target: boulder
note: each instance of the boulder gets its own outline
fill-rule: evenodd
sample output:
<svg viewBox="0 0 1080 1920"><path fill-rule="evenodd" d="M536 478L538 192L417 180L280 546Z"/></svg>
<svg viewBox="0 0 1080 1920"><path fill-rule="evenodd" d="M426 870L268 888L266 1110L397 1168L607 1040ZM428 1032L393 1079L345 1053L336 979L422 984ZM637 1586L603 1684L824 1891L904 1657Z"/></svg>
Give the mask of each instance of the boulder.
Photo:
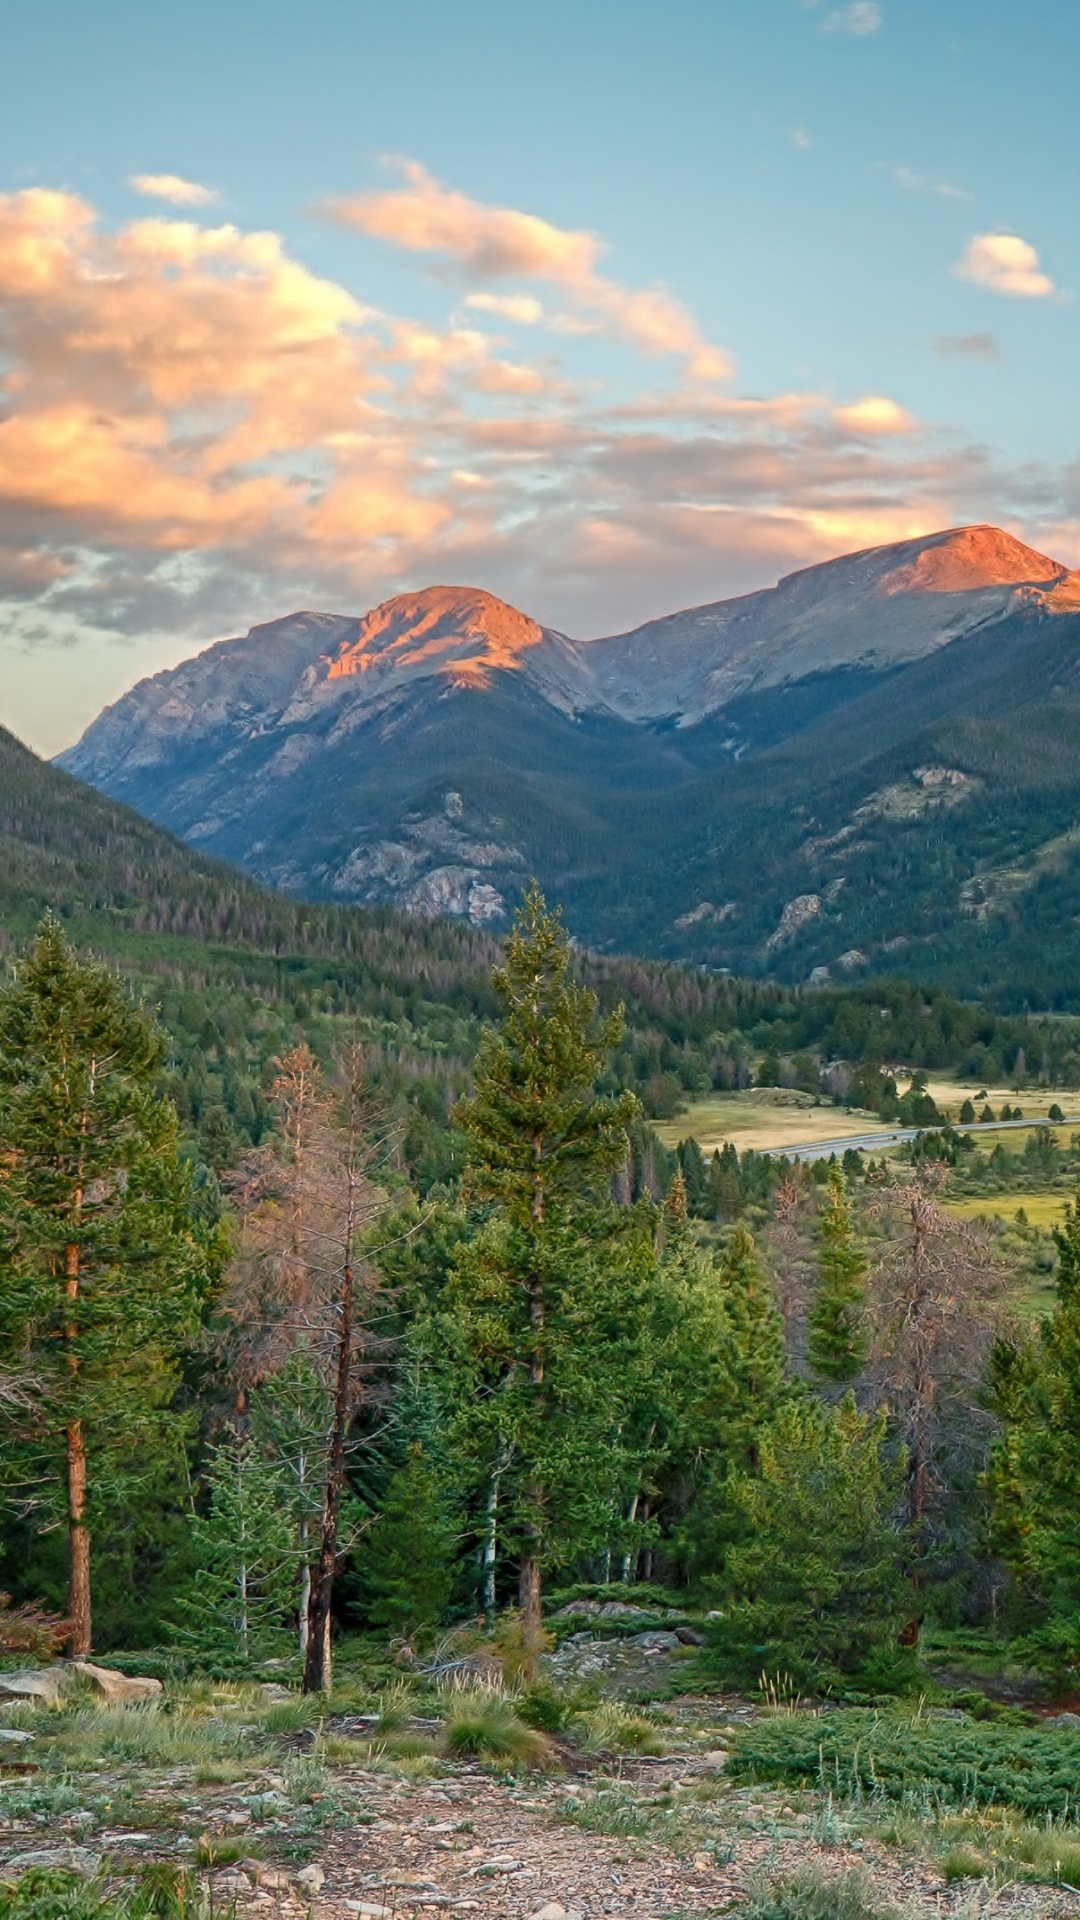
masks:
<svg viewBox="0 0 1080 1920"><path fill-rule="evenodd" d="M50 1708L58 1706L65 1696L69 1683L67 1670L61 1667L0 1672L0 1697L27 1700L38 1700Z"/></svg>
<svg viewBox="0 0 1080 1920"><path fill-rule="evenodd" d="M90 1682L96 1691L112 1704L138 1703L161 1698L164 1692L162 1682L156 1678L123 1674L115 1670L104 1668L84 1660L71 1661L70 1670Z"/></svg>
<svg viewBox="0 0 1080 1920"><path fill-rule="evenodd" d="M56 1847L35 1849L15 1855L6 1862L2 1870L5 1874L18 1873L37 1868L48 1869L63 1869L80 1873L91 1878L100 1870L101 1857L88 1849L70 1845Z"/></svg>
<svg viewBox="0 0 1080 1920"><path fill-rule="evenodd" d="M1080 1716L1073 1712L1065 1711L1048 1720L1045 1724L1050 1727L1066 1730L1080 1731Z"/></svg>
<svg viewBox="0 0 1080 1920"><path fill-rule="evenodd" d="M324 1871L316 1862L306 1866L296 1873L294 1877L296 1884L312 1892L317 1893L325 1883L326 1876Z"/></svg>

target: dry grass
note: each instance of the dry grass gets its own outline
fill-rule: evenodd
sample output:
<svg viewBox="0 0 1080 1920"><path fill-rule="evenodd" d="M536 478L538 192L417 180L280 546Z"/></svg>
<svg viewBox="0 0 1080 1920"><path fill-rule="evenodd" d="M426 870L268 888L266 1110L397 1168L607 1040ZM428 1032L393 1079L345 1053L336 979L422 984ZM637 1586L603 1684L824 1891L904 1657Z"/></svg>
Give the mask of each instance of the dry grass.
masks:
<svg viewBox="0 0 1080 1920"><path fill-rule="evenodd" d="M670 1147L687 1138L696 1138L706 1155L730 1141L742 1151L749 1149L760 1151L849 1138L873 1131L888 1131L877 1115L829 1105L806 1104L808 1097L785 1093L781 1105L770 1088L743 1094L720 1095L692 1103L675 1120L655 1123L659 1136Z"/></svg>

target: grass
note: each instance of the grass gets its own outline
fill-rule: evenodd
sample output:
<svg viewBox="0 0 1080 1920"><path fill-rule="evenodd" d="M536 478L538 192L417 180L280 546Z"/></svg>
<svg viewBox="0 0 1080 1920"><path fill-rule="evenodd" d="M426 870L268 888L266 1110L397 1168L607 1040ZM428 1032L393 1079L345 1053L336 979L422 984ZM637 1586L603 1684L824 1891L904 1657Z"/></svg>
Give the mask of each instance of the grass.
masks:
<svg viewBox="0 0 1080 1920"><path fill-rule="evenodd" d="M1063 1223L1065 1203L1073 1197L1072 1191L1058 1190L1026 1191L1019 1188L1010 1192L942 1199L943 1210L962 1219L999 1219L1009 1223L1014 1223L1018 1209L1022 1209L1030 1226L1045 1229Z"/></svg>
<svg viewBox="0 0 1080 1920"><path fill-rule="evenodd" d="M696 1138L705 1154L731 1140L742 1152L749 1148L761 1150L847 1138L873 1131L888 1131L878 1115L830 1105L814 1106L811 1096L785 1090L756 1089L743 1094L718 1095L692 1103L673 1120L653 1123L663 1142L670 1147L687 1138Z"/></svg>
<svg viewBox="0 0 1080 1920"><path fill-rule="evenodd" d="M753 1892L749 1903L739 1910L741 1920L899 1920L896 1909L882 1904L867 1873L859 1868L839 1875L829 1874L817 1868L807 1868L762 1885Z"/></svg>
<svg viewBox="0 0 1080 1920"><path fill-rule="evenodd" d="M143 1870L129 1887L119 1888L70 1872L36 1869L23 1874L17 1881L0 1881L0 1920L213 1920L214 1910L206 1887L200 1887L184 1869L158 1863ZM219 1920L223 1911L219 1902L216 1912Z"/></svg>
<svg viewBox="0 0 1080 1920"><path fill-rule="evenodd" d="M516 1711L512 1697L492 1686L478 1685L459 1685L447 1689L443 1697L445 1717L445 1745L450 1754L457 1756L473 1756L528 1769L541 1769L552 1765L553 1753L550 1741L542 1730L528 1725Z"/></svg>

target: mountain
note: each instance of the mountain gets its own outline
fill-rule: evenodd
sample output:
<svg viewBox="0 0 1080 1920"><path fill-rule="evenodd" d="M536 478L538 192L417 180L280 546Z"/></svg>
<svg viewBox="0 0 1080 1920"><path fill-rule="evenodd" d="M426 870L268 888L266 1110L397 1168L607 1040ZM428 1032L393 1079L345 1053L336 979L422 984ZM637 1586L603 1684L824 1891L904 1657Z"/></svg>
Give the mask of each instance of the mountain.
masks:
<svg viewBox="0 0 1080 1920"><path fill-rule="evenodd" d="M967 527L848 556L790 575L774 588L655 620L625 634L574 642L476 588L436 587L390 600L361 619L306 613L260 626L138 686L99 717L61 764L208 853L235 862L266 883L318 901L390 902L499 929L529 871L566 904L576 933L597 949L647 952L798 981L894 968L999 995L1004 1003L1080 1003L1073 914L1080 909L1080 577L993 527Z"/></svg>

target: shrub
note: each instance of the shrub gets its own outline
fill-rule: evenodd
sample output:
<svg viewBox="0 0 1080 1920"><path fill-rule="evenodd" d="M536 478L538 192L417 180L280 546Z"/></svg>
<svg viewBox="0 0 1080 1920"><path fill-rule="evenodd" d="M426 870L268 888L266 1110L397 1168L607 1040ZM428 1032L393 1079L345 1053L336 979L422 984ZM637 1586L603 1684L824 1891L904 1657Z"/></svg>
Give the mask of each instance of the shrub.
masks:
<svg viewBox="0 0 1080 1920"><path fill-rule="evenodd" d="M931 1795L944 1805L1006 1805L1031 1815L1067 1816L1075 1812L1080 1796L1080 1732L1061 1728L1017 1728L969 1720L904 1719L863 1709L848 1709L825 1715L787 1715L764 1721L740 1735L728 1769L733 1778L814 1783L838 1795L874 1794L893 1800Z"/></svg>
<svg viewBox="0 0 1080 1920"><path fill-rule="evenodd" d="M0 1655L26 1655L37 1661L47 1661L55 1657L71 1630L71 1623L58 1615L31 1604L12 1606L10 1596L0 1591Z"/></svg>
<svg viewBox="0 0 1080 1920"><path fill-rule="evenodd" d="M553 1757L550 1743L542 1731L529 1725L516 1713L512 1699L494 1687L473 1685L452 1687L447 1695L446 1740L450 1752L456 1755L470 1755L519 1765L532 1769L547 1766Z"/></svg>
<svg viewBox="0 0 1080 1920"><path fill-rule="evenodd" d="M895 1909L881 1905L868 1874L858 1869L833 1877L812 1867L775 1880L753 1894L749 1904L741 1910L740 1920L897 1920Z"/></svg>

